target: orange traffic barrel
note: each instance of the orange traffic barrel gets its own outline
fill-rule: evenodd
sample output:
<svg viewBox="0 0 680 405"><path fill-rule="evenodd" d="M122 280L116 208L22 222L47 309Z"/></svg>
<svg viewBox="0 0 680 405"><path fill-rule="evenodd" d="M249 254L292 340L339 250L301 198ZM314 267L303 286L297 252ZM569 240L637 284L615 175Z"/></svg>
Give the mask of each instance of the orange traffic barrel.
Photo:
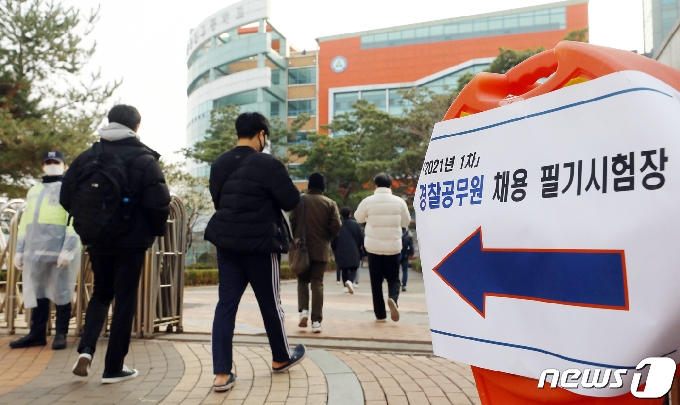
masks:
<svg viewBox="0 0 680 405"><path fill-rule="evenodd" d="M596 79L612 73L630 70L644 72L662 81L680 91L680 71L643 56L631 52L572 41L562 41L555 48L535 55L516 66L505 74L478 73L454 101L443 120L455 119L490 110L511 103L542 95L569 86ZM615 397L589 397L580 395L562 388L550 389L538 389L538 380L502 372L472 367L473 372L482 405L529 405L550 404L573 405L634 405L638 404L661 405L665 399L637 399L630 393Z"/></svg>
<svg viewBox="0 0 680 405"><path fill-rule="evenodd" d="M545 51L534 56L517 65L505 74L499 74L483 72L477 74L454 101L443 119L448 120L489 110L512 102L542 95L567 86L595 79L612 73L629 70L644 72L662 81L680 91L680 71L638 54L632 52L572 41L562 41L554 49ZM542 85L538 80L548 78Z"/></svg>

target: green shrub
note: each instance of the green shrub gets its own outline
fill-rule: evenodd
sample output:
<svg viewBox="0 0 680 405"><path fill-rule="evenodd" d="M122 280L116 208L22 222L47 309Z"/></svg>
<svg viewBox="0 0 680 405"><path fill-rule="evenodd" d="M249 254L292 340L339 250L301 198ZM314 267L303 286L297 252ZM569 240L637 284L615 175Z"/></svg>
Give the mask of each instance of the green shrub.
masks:
<svg viewBox="0 0 680 405"><path fill-rule="evenodd" d="M186 269L185 272L185 286L217 285L219 281L217 269L204 269L200 270L192 269Z"/></svg>
<svg viewBox="0 0 680 405"><path fill-rule="evenodd" d="M422 266L421 261L419 258L411 261L411 267L414 271L422 273Z"/></svg>
<svg viewBox="0 0 680 405"><path fill-rule="evenodd" d="M206 270L213 269L216 267L210 263L196 263L192 264L186 265L186 269L199 270Z"/></svg>
<svg viewBox="0 0 680 405"><path fill-rule="evenodd" d="M289 263L285 262L282 262L280 266L280 279L283 280L296 279L296 275L292 272L290 268Z"/></svg>
<svg viewBox="0 0 680 405"><path fill-rule="evenodd" d="M218 269L189 269L187 265L185 272L185 286L195 286L218 285L219 282ZM296 277L290 269L288 263L282 263L280 267L280 279L283 280L295 279Z"/></svg>

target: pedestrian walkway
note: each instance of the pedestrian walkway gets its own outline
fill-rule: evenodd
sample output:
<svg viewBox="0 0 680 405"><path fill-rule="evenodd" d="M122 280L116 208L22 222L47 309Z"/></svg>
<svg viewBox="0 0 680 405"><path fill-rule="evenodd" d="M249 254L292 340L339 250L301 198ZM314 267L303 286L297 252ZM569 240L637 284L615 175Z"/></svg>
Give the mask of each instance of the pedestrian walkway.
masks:
<svg viewBox="0 0 680 405"><path fill-rule="evenodd" d="M316 338L338 338L372 340L384 340L410 342L431 342L422 274L411 271L409 277L407 291L400 293L399 306L401 317L399 322L376 323L373 311L368 269L363 267L360 271L360 284L353 295L343 293L343 286L336 284L335 272L327 272L324 279L323 333L313 334L310 327L304 329L298 328L297 284L295 280L283 281L281 287L281 301L285 312L286 330L289 336ZM184 331L211 333L215 309L218 299L217 287L204 287L186 288L184 296ZM256 335L265 333L258 305L252 289L248 288L239 306L236 323L236 334ZM385 298L387 288L384 283Z"/></svg>
<svg viewBox="0 0 680 405"><path fill-rule="evenodd" d="M211 346L205 343L133 340L126 364L139 370L139 377L122 383L101 385L101 375L107 340L101 339L93 363L90 378L78 378L71 373L71 368L77 357L74 347L76 339L70 337L68 350L54 352L47 347L9 350L8 343L14 337L0 336L0 404L25 405L56 404L60 405L133 404L195 405L202 404L253 405L311 405L480 404L469 366L432 356L379 352L309 349L307 358L298 366L286 373L271 374L271 356L268 346L235 346L234 363L238 381L229 393L216 393L211 390L213 380Z"/></svg>

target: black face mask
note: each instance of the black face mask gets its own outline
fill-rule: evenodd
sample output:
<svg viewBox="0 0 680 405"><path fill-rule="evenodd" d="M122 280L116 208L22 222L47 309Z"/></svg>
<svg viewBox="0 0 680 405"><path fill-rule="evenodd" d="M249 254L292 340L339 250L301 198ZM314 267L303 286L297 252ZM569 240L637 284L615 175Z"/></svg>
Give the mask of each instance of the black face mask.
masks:
<svg viewBox="0 0 680 405"><path fill-rule="evenodd" d="M259 152L263 152L266 146L266 139L267 135L265 135L265 139L264 144L260 139L258 135L258 141L260 144L260 148Z"/></svg>

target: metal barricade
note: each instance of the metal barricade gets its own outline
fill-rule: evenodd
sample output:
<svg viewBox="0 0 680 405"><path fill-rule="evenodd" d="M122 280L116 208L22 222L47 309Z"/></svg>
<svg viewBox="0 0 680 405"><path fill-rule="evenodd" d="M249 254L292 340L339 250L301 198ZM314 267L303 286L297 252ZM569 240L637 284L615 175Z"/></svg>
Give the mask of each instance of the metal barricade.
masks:
<svg viewBox="0 0 680 405"><path fill-rule="evenodd" d="M10 334L14 333L17 312L23 311L23 303L19 278L19 272L14 265L16 247L17 243L19 223L24 210L25 204L24 200L17 199L8 201L0 209L0 219L2 222L3 233L2 238L2 248L0 260L0 266L4 267L6 272L5 293L1 300L0 309L4 316L4 323ZM8 229L8 236L5 240L4 229Z"/></svg>
<svg viewBox="0 0 680 405"><path fill-rule="evenodd" d="M166 327L166 332L182 333L183 300L185 259L187 249L186 232L187 228L185 207L179 197L172 195L167 229L165 235L157 238L153 246L147 251L137 296L137 310L133 326L133 334L139 338L152 338L162 327ZM23 311L19 273L13 264L18 234L18 229L23 209L23 200L13 200L0 207L0 225L3 218L2 214L7 213L9 219L7 240L0 238L0 271L4 266L7 270L7 281L0 284L5 286L5 295L0 297L0 313L4 315L4 325L0 322L0 327L5 326L12 335L17 327L15 323L18 313L25 312L27 316L26 328L30 325L30 311ZM75 332L78 337L82 332L88 303L93 293L94 278L88 253L83 251L74 297ZM101 334L106 335L110 322L106 322Z"/></svg>
<svg viewBox="0 0 680 405"><path fill-rule="evenodd" d="M170 206L170 213L166 234L162 237L158 237L153 246L147 253L138 296L138 303L134 331L138 337L153 338L154 333L159 331L161 327L166 327L166 332L182 332L183 299L185 264L185 258L187 249L186 232L186 212L183 203L177 196L173 195Z"/></svg>

